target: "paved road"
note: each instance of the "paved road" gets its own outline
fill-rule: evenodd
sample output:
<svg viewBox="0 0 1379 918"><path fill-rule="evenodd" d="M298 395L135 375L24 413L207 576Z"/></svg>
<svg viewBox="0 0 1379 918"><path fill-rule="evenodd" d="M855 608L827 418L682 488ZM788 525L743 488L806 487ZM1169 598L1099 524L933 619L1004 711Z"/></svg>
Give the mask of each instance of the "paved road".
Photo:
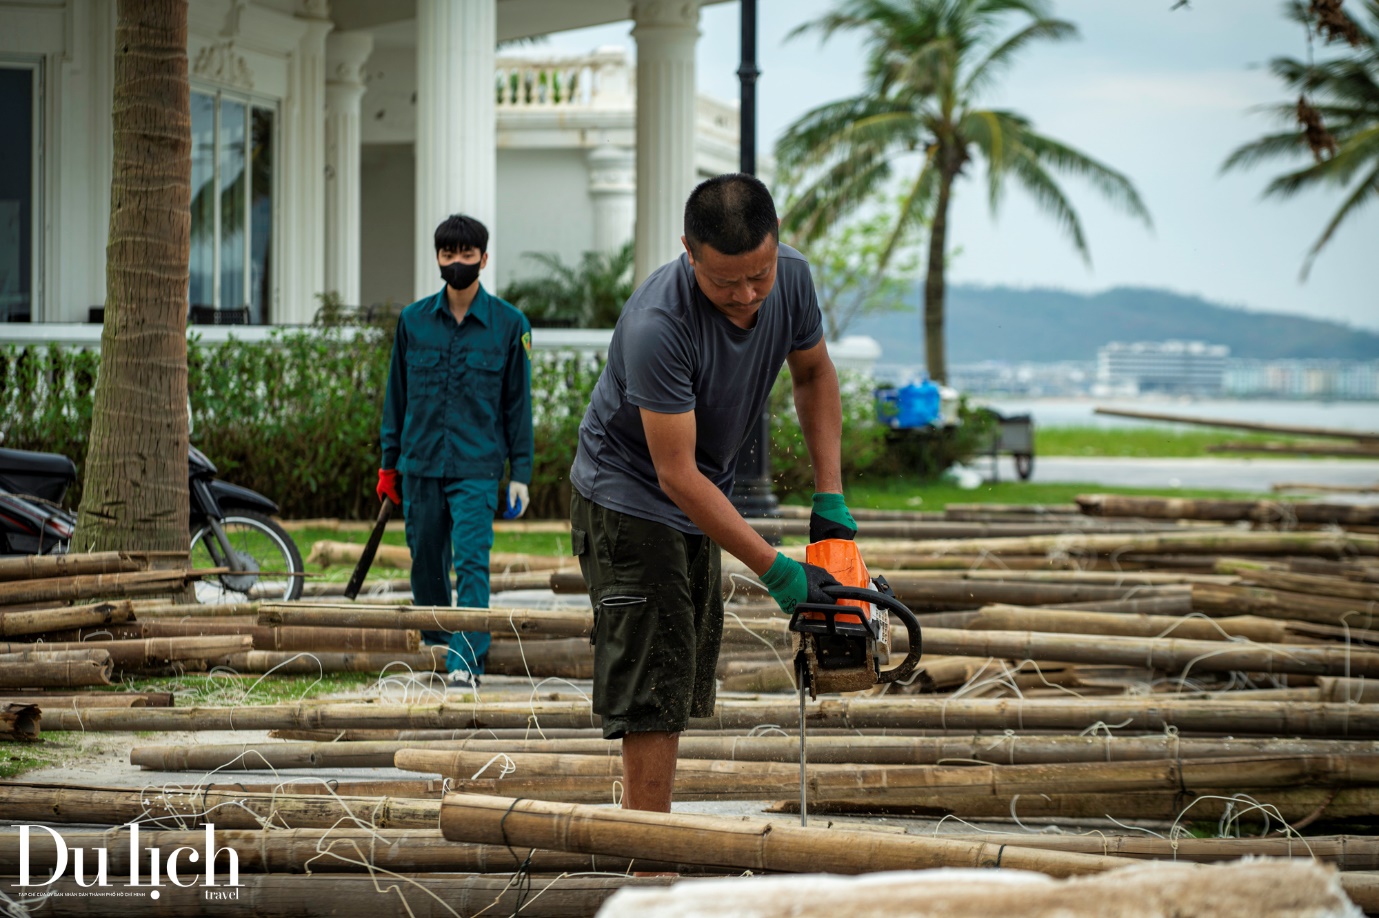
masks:
<svg viewBox="0 0 1379 918"><path fill-rule="evenodd" d="M1039 483L1081 482L1117 486L1156 488L1187 488L1268 491L1278 482L1370 486L1379 485L1379 462L1355 460L1239 459L1193 458L1188 459L1156 458L1137 459L1126 458L1036 457L1031 481ZM1014 466L1010 457L1001 457L998 474L1001 480L1016 480ZM973 467L989 477L989 462L977 459Z"/></svg>

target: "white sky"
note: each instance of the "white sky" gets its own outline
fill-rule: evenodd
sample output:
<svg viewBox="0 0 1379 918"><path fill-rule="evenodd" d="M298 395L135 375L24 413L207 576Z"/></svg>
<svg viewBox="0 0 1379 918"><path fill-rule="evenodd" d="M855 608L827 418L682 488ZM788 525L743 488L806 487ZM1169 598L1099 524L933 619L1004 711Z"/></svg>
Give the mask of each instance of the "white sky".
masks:
<svg viewBox="0 0 1379 918"><path fill-rule="evenodd" d="M1362 212L1329 244L1304 285L1298 278L1304 256L1340 202L1339 193L1318 191L1286 201L1261 200L1260 191L1284 163L1221 176L1219 166L1234 148L1276 127L1253 107L1288 100L1285 89L1261 66L1275 56L1306 57L1302 31L1281 16L1282 3L1269 0L1193 0L1191 8L1171 12L1172 0L1055 0L1054 14L1079 26L1081 40L1033 47L982 102L989 107L1012 109L1030 118L1037 129L1130 176L1154 218L1152 231L1116 211L1073 178L1062 182L1082 219L1094 262L1090 270L1026 196L1012 185L994 219L989 211L980 172L960 184L950 222L951 282L1094 291L1120 285L1162 287L1256 310L1293 313L1379 329L1378 206ZM822 45L813 33L786 41L789 31L829 10L832 0L759 0L759 149L769 151L787 124L814 106L861 90L861 42L843 34ZM730 100L738 97L738 3L722 3L702 10L696 77L700 90ZM532 51L584 52L609 43L635 48L626 23L556 34Z"/></svg>

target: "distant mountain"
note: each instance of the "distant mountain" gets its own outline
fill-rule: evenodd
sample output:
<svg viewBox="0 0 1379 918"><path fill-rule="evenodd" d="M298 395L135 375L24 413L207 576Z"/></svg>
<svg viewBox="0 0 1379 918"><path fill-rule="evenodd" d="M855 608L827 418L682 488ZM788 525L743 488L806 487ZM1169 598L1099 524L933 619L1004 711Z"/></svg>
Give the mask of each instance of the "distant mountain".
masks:
<svg viewBox="0 0 1379 918"><path fill-rule="evenodd" d="M1198 340L1230 346L1232 357L1269 359L1290 358L1379 359L1379 334L1333 322L1274 313L1254 312L1160 289L1120 287L1092 295L1051 289L962 286L949 287L947 310L949 363L956 364L988 360L1044 362L1094 359L1098 348L1112 341ZM923 364L923 341L918 306L910 310L865 317L852 325L846 333L869 335L881 342L885 364ZM919 304L921 296L916 290L908 301Z"/></svg>

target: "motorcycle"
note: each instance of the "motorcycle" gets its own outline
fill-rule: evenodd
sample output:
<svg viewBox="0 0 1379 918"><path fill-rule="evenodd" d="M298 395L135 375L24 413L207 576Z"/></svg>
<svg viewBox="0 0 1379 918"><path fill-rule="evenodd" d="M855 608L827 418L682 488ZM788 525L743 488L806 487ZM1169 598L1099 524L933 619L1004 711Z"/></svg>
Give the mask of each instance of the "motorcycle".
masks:
<svg viewBox="0 0 1379 918"><path fill-rule="evenodd" d="M299 599L303 589L304 564L294 540L271 516L279 511L276 503L252 490L220 480L215 465L195 447L188 448L191 536L190 565L194 568L229 568L227 573L211 576L195 583L197 600L204 603L227 603L257 600L289 601ZM0 555L67 554L76 523L76 516L62 507L63 498L76 477L75 463L63 455L0 448Z"/></svg>

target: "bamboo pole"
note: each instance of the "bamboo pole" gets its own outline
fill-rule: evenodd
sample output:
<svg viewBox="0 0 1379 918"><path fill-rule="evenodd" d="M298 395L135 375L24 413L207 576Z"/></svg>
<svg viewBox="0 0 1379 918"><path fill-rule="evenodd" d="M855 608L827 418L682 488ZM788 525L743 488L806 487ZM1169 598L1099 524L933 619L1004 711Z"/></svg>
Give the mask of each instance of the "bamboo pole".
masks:
<svg viewBox="0 0 1379 918"><path fill-rule="evenodd" d="M1347 675L1379 676L1379 652L1307 645L1246 643L1154 637L1150 638L1053 634L1025 631L965 631L931 628L923 630L925 652L981 657L1051 660L1072 663L1116 663L1166 671L1285 673L1334 676Z"/></svg>
<svg viewBox="0 0 1379 918"><path fill-rule="evenodd" d="M1016 583L1082 584L1129 588L1139 586L1181 586L1197 582L1233 584L1241 579L1235 574L1190 573L1155 571L1138 572L1087 570L999 570L983 569L956 572L943 570L925 571L907 571L905 577L916 581L931 580L958 581L998 581Z"/></svg>
<svg viewBox="0 0 1379 918"><path fill-rule="evenodd" d="M1305 858L1333 864L1340 870L1379 871L1379 837L1358 835L1314 836L1198 838L1190 837L1167 838L1138 835L1117 835L1098 832L1092 834L1044 834L1040 833L957 835L942 834L938 837L1003 844L1016 844L1039 848L1144 859L1182 860L1200 863L1217 863L1246 857Z"/></svg>
<svg viewBox="0 0 1379 918"><path fill-rule="evenodd" d="M240 874L361 873L370 868L401 873L512 873L522 867L529 848L519 852L505 845L478 845L447 841L437 829L364 829L341 827L322 829L215 830L213 837L217 878L228 875L229 851L235 851L234 861ZM623 873L632 870L693 870L695 866L547 851L531 851L532 859L526 869L532 873L592 872ZM129 874L131 848L126 830L96 830L64 829L61 834L67 849L106 849L110 875ZM207 832L140 828L138 852L145 874L151 851L168 852L183 847L206 851ZM50 875L57 865L59 850L47 832L30 832L27 854L32 877ZM19 830L0 828L0 875L18 876L21 856ZM196 865L204 875L205 863Z"/></svg>
<svg viewBox="0 0 1379 918"><path fill-rule="evenodd" d="M1159 736L1042 736L1013 734L940 737L857 736L810 736L808 758L813 764L919 765L966 761L1008 765L1254 756L1379 755L1379 743L1363 741L1232 738L1226 739ZM395 754L401 749L518 755L543 754L619 757L620 744L598 738L530 739L471 738L434 740L279 741L258 743L136 746L130 750L130 765L149 770L171 772L236 771L392 767ZM688 760L796 763L800 752L797 738L788 736L680 736L679 755Z"/></svg>
<svg viewBox="0 0 1379 918"><path fill-rule="evenodd" d="M350 652L299 650L293 651L268 651L248 650L209 659L212 665L225 667L241 673L287 675L311 675L327 673L360 672L444 672L446 667L445 655L448 648L437 646L438 654L429 653L430 647L418 652Z"/></svg>
<svg viewBox="0 0 1379 918"><path fill-rule="evenodd" d="M144 637L188 637L222 635L248 635L253 641L253 651L309 650L347 652L416 652L421 645L418 632L392 629L371 629L284 627L256 626L251 618L244 623L216 619L179 622L161 620L138 623Z"/></svg>
<svg viewBox="0 0 1379 918"><path fill-rule="evenodd" d="M1124 697L1023 701L1008 699L979 700L884 696L858 699L826 699L809 706L805 715L811 731L818 728L955 730L1082 730L1100 724L1124 724L1120 729L1133 732L1159 732L1171 726L1183 732L1351 738L1379 738L1379 711L1362 705L1278 702ZM131 731L350 729L441 730L587 728L599 725L586 701L489 704L444 704L414 705L341 703L262 705L243 708L186 707L161 709L91 710L78 719L69 712L55 712L49 729L96 732ZM711 717L691 719L693 729L749 730L762 724L795 724L799 709L792 700L771 702L721 701Z"/></svg>
<svg viewBox="0 0 1379 918"><path fill-rule="evenodd" d="M1190 425L1209 426L1299 436L1328 437L1342 439L1379 442L1379 433L1329 428L1273 424L1233 420L1218 419L1110 408L1097 406L1093 411L1100 415L1159 421Z"/></svg>
<svg viewBox="0 0 1379 918"><path fill-rule="evenodd" d="M1291 491L1306 491L1320 493L1357 494L1374 494L1379 493L1379 485L1337 484L1308 483L1300 482L1276 482L1271 485L1271 490L1276 492Z"/></svg>
<svg viewBox="0 0 1379 918"><path fill-rule="evenodd" d="M1354 559L1346 561L1333 561L1317 558L1290 557L1285 560L1288 570L1299 573L1307 573L1341 577L1360 582L1379 583L1379 564L1366 559Z"/></svg>
<svg viewBox="0 0 1379 918"><path fill-rule="evenodd" d="M93 649L77 651L37 651L0 653L0 688L16 688L76 687L111 684L112 664L110 655L106 651Z"/></svg>
<svg viewBox="0 0 1379 918"><path fill-rule="evenodd" d="M1088 494L1075 497L1083 513L1093 516L1232 521L1246 521L1272 523L1283 521L1340 525L1373 525L1379 521L1379 507L1347 504L1333 504L1296 501L1271 501L1213 500L1161 497L1147 497L1101 494Z"/></svg>
<svg viewBox="0 0 1379 918"><path fill-rule="evenodd" d="M27 556L0 558L0 582L18 581L138 571L147 570L148 557L112 551L108 552Z"/></svg>
<svg viewBox="0 0 1379 918"><path fill-rule="evenodd" d="M1197 584L1192 586L1192 601L1194 609L1212 615L1232 615L1247 614L1279 619L1290 619L1327 625L1347 625L1353 627L1372 628L1379 619L1379 605L1372 601L1352 600L1258 587Z"/></svg>
<svg viewBox="0 0 1379 918"><path fill-rule="evenodd" d="M38 634L65 629L121 624L133 620L132 606L127 602L116 602L23 611L0 611L0 637L9 637Z"/></svg>
<svg viewBox="0 0 1379 918"><path fill-rule="evenodd" d="M1048 605L1092 601L1107 601L1173 595L1187 591L1189 586L1115 586L1088 584L986 581L957 579L937 580L924 576L916 577L904 571L887 574L887 579L899 600L916 612L973 609L990 603L1006 603L1018 605Z"/></svg>
<svg viewBox="0 0 1379 918"><path fill-rule="evenodd" d="M1116 520L1102 520L1085 516L1070 516L1058 520L1029 518L1019 522L939 519L935 520L900 520L870 521L861 526L861 532L868 538L921 539L1017 537L1061 534L1070 532L1129 533L1170 530L1176 528L1175 524L1157 520L1132 521ZM808 520L784 520L776 518L752 518L747 521L760 533L796 537L809 535Z"/></svg>
<svg viewBox="0 0 1379 918"><path fill-rule="evenodd" d="M1237 616L1209 620L1137 614L1129 615L1110 613L1074 611L1054 608L994 605L983 607L963 626L969 630L1031 631L1153 638L1167 636L1204 641L1219 641L1237 637L1265 643L1289 643L1292 635L1286 624L1277 620L1251 616Z"/></svg>
<svg viewBox="0 0 1379 918"><path fill-rule="evenodd" d="M343 915L367 915L371 918L447 918L521 914L525 918L591 918L618 890L659 888L675 882L668 877L596 876L533 877L530 884L505 877L434 875L396 878L388 875L323 877L265 874L240 876L240 887L232 890L206 890L200 883L179 889L164 878L156 903L146 894L120 902L118 913L112 910L111 899L91 894L91 890L77 885L75 878L62 878L42 890L48 895L34 913L55 918L108 918L113 914L133 916L155 915L159 918L200 918L209 914L222 918L332 918ZM24 891L7 880L1 889L16 897ZM212 892L225 892L226 899L208 899ZM188 873L184 857L183 877Z"/></svg>
<svg viewBox="0 0 1379 918"><path fill-rule="evenodd" d="M1379 458L1379 445L1372 443L1346 444L1315 441L1276 441L1262 442L1240 441L1230 441L1205 445L1206 452L1241 452L1280 455L1337 456L1367 458Z"/></svg>
<svg viewBox="0 0 1379 918"><path fill-rule="evenodd" d="M41 648L50 651L104 651L116 669L139 669L163 665L175 661L204 660L250 650L252 639L244 635L223 635L204 637L152 638L141 640L84 641L80 642L45 644L0 644L0 653Z"/></svg>
<svg viewBox="0 0 1379 918"><path fill-rule="evenodd" d="M15 741L33 741L38 739L40 726L40 709L34 704L22 700L0 699L0 739Z"/></svg>
<svg viewBox="0 0 1379 918"><path fill-rule="evenodd" d="M266 626L294 625L316 627L383 628L418 630L515 632L524 637L532 636L588 637L592 624L592 614L584 610L541 610L510 608L483 609L413 606L371 606L363 604L323 604L296 602L294 603L261 603L258 615L259 624Z"/></svg>
<svg viewBox="0 0 1379 918"><path fill-rule="evenodd" d="M204 572L173 570L147 570L126 573L94 574L0 583L0 604L71 601L103 597L123 597L175 592L181 590L188 581L199 578Z"/></svg>
<svg viewBox="0 0 1379 918"><path fill-rule="evenodd" d="M257 829L265 826L293 828L328 828L338 825L389 828L436 828L440 801L322 794L262 793L239 790L226 785L208 785L179 788L121 788L57 784L12 782L0 785L0 813L12 823L79 823L114 826L137 820L144 824L165 819L190 829L210 823L224 829Z"/></svg>
<svg viewBox="0 0 1379 918"><path fill-rule="evenodd" d="M1350 581L1339 577L1250 568L1228 559L1221 559L1217 564L1217 569L1237 574L1246 585L1341 598L1363 603L1379 603L1379 584Z"/></svg>
<svg viewBox="0 0 1379 918"><path fill-rule="evenodd" d="M834 829L785 826L765 820L736 820L703 815L664 814L468 794L449 794L442 804L440 824L446 839L693 863L742 869L850 874L899 869L909 870L948 866L993 867L1034 870L1059 877L1103 872L1125 864L1127 860L1096 855L1044 852L1013 846L993 848L980 843L950 843L943 840Z"/></svg>
<svg viewBox="0 0 1379 918"><path fill-rule="evenodd" d="M998 555L1044 555L1050 553L1109 555L1119 553L1155 554L1200 553L1215 554L1316 555L1339 557L1379 554L1379 536L1322 532L1276 532L1254 531L1203 532L1190 530L1186 532L1169 532L1146 534L1075 534L1018 538L919 540L902 547L884 543L877 546L877 552L907 552L914 556L939 554L970 555L986 553ZM865 558L871 558L872 548L863 540L859 545ZM803 549L791 548L785 553L803 557Z"/></svg>

